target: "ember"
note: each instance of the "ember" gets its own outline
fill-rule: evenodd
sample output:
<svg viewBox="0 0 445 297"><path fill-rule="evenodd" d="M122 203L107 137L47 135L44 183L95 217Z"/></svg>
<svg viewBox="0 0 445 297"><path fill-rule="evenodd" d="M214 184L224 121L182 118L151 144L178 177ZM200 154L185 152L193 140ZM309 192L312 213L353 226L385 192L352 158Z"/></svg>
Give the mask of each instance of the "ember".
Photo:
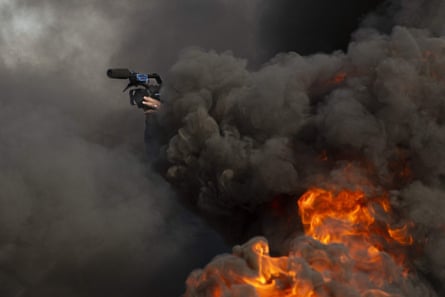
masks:
<svg viewBox="0 0 445 297"><path fill-rule="evenodd" d="M338 73L328 82L334 84L339 84L343 82L346 78L347 76L346 72L342 71Z"/></svg>

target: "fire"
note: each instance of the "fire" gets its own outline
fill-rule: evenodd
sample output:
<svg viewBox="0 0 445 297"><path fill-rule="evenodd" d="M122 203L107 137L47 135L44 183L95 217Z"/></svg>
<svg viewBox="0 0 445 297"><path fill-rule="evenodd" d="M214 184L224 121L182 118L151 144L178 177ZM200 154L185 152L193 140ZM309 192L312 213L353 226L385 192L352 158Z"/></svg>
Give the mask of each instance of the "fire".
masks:
<svg viewBox="0 0 445 297"><path fill-rule="evenodd" d="M362 237L362 242L367 242L372 245L370 237L379 235L389 241L394 240L401 244L412 243L412 239L408 232L408 225L393 229L389 228L383 229L375 225L375 215L376 209L380 207L383 212L387 214L391 214L391 208L388 197L384 196L368 199L363 191L355 191L343 190L336 194L334 192L322 189L315 188L309 190L299 199L298 204L301 218L305 229L305 233L315 239L325 244L336 243L342 243L347 245L352 237Z"/></svg>
<svg viewBox="0 0 445 297"><path fill-rule="evenodd" d="M336 243L345 245L349 251L353 261L357 263L367 263L373 267L374 280L378 283L382 283L386 280L380 278L384 273L385 267L382 262L381 251L389 255L402 268L406 270L403 266L404 256L397 253L400 249L397 247L413 244L413 239L409 232L409 224L405 224L400 227L392 227L389 223L385 224L376 221L375 216L378 211L380 217L385 216L391 218L392 210L387 195L368 198L363 191L356 191L344 190L337 193L322 189L315 188L307 191L298 202L300 214L307 235L325 244L331 244Z"/></svg>
<svg viewBox="0 0 445 297"><path fill-rule="evenodd" d="M319 156L319 159L322 161L327 161L329 159L328 154L326 150L323 150Z"/></svg>
<svg viewBox="0 0 445 297"><path fill-rule="evenodd" d="M339 84L345 81L346 77L347 77L347 73L343 71L339 71L330 81L329 79L329 83L335 84Z"/></svg>
<svg viewBox="0 0 445 297"><path fill-rule="evenodd" d="M306 234L319 241L325 244L345 242L348 236L360 235L368 230L370 225L375 221L369 210L364 204L364 194L360 192L343 191L335 196L331 192L321 189L311 189L302 196L298 202L301 218L306 230Z"/></svg>
<svg viewBox="0 0 445 297"><path fill-rule="evenodd" d="M376 195L370 198L361 190L343 190L337 191L318 188L312 188L302 195L297 203L300 216L304 227L305 235L295 240L288 257L270 257L268 242L262 238L255 238L244 245L235 247L232 255L216 259L202 271L196 271L187 280L188 288L185 296L213 296L304 297L344 296L379 297L396 297L404 295L403 287L409 274L401 253L403 246L413 244L413 239L409 234L410 224L392 226L393 216L392 209L387 195Z"/></svg>

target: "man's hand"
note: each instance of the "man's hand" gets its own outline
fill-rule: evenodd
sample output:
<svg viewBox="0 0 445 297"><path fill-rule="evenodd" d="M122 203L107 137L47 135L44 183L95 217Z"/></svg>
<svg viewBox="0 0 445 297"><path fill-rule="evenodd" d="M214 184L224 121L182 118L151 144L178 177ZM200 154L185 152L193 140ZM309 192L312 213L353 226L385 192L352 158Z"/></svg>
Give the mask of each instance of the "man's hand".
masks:
<svg viewBox="0 0 445 297"><path fill-rule="evenodd" d="M158 100L154 99L150 97L144 96L143 102L142 103L146 106L150 108L144 111L145 115L149 114L158 112L158 111L161 107L162 103Z"/></svg>

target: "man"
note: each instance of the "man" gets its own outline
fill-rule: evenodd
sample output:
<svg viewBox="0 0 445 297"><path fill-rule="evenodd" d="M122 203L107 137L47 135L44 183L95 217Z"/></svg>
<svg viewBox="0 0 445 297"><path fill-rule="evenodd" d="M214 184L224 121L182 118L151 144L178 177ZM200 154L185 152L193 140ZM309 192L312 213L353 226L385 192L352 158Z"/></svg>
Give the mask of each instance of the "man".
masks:
<svg viewBox="0 0 445 297"><path fill-rule="evenodd" d="M152 114L159 112L162 105L160 101L145 95L142 104L148 107L144 112L146 116L145 124L144 139L145 144L146 154L150 163L154 161L158 157L159 153L160 146L158 137L156 137L156 133L158 133L158 127L157 123Z"/></svg>

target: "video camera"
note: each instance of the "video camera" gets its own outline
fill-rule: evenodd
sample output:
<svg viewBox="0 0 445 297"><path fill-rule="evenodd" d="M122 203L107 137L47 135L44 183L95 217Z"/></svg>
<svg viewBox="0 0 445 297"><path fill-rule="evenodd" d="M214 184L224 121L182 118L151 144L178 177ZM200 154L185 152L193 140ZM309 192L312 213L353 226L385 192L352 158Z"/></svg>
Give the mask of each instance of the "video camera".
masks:
<svg viewBox="0 0 445 297"><path fill-rule="evenodd" d="M130 87L135 87L134 89L130 89L129 93L131 105L137 105L138 108L142 108L146 110L151 108L142 103L144 96L148 96L160 101L160 90L162 86L162 80L160 76L156 73L140 73L132 71L122 68L107 69L107 77L115 79L129 79L128 85L124 88L123 92L127 91ZM138 87L142 86L143 88Z"/></svg>

